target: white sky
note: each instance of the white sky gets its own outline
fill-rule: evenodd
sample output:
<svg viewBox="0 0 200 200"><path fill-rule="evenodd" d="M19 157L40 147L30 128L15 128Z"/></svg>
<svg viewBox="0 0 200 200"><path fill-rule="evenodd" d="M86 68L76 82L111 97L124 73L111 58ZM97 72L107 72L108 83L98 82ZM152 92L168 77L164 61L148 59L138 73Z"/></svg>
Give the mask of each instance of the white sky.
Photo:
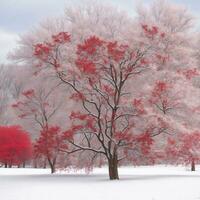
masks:
<svg viewBox="0 0 200 200"><path fill-rule="evenodd" d="M22 34L28 30L33 26L36 25L44 19L50 16L58 16L62 14L64 9L67 5L71 5L83 3L83 0L0 0L0 59L0 63L6 62L6 57L7 53L15 47L17 39L19 34ZM123 9L128 11L130 13L134 12L134 6L136 2L141 1L148 3L153 1L151 0L99 0L100 2L113 4ZM171 0L172 2L181 3L185 5L195 13L198 15L200 10L200 0Z"/></svg>

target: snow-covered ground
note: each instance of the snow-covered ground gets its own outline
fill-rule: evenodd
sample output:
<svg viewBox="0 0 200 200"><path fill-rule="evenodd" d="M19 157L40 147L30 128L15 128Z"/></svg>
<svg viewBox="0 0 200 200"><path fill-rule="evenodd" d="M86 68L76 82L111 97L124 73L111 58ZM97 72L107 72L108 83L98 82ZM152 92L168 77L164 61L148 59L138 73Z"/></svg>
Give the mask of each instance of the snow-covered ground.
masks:
<svg viewBox="0 0 200 200"><path fill-rule="evenodd" d="M113 200L183 200L200 200L200 171L190 172L186 167L156 166L151 167L132 167L120 168L119 172L121 180L117 181L108 181L107 168L96 169L89 175L82 172L61 172L51 175L49 170L43 169L8 169L0 168L0 199L7 200Z"/></svg>

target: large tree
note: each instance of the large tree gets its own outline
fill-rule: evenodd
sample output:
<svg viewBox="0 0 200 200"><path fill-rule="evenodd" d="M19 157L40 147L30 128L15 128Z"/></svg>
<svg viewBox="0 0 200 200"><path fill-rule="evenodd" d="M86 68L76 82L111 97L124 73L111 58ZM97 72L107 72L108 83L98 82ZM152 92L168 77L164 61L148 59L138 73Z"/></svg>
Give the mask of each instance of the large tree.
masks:
<svg viewBox="0 0 200 200"><path fill-rule="evenodd" d="M104 155L108 162L110 179L118 179L118 162L129 157L127 155L130 150L136 151L141 148L141 153L147 153L149 146L153 143L151 131L142 132L133 130L136 125L134 120L140 117L146 113L141 98L137 99L137 94L132 93L130 88L131 82L136 81L141 74L149 67L149 53L152 53L152 43L135 45L134 47L127 44L120 44L115 41L106 41L95 36L91 36L85 39L83 43L77 45L76 57L71 67L64 67L60 49L70 43L70 35L66 32L61 32L52 36L52 42L35 44L34 55L41 63L41 67L48 67L54 70L57 77L65 84L70 87L72 92L71 99L76 101L81 105L80 110L72 112L70 117L72 121L72 125L70 129L66 131L64 135L68 142L78 150L87 151L91 151L96 154L100 154ZM145 27L145 35L152 40L160 40L163 36L156 27ZM132 85L136 88L136 83Z"/></svg>

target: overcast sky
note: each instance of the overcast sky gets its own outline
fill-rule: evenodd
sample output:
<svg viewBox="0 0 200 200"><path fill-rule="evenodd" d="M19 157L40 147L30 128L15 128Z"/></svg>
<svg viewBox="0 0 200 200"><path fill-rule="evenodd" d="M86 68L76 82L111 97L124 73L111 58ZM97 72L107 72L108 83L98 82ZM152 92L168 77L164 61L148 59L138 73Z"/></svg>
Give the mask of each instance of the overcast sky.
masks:
<svg viewBox="0 0 200 200"><path fill-rule="evenodd" d="M63 14L64 8L68 5L79 4L84 1L78 0L0 0L0 63L5 62L7 53L15 46L19 34L22 34L28 30L33 26L37 24L44 19L50 16L59 15ZM131 13L132 13L134 9L134 5L137 0L101 0L100 2L108 3L116 5L121 8L126 10ZM198 13L200 10L200 0L172 0L170 1L183 4L187 7L193 12L198 15ZM153 0L144 0L142 1L148 3Z"/></svg>

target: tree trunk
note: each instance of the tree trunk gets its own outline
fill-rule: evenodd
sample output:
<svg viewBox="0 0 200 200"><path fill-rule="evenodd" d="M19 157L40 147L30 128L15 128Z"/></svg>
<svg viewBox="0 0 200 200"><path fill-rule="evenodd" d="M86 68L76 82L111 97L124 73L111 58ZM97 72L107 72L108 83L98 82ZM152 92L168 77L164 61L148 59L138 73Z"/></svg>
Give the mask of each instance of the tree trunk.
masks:
<svg viewBox="0 0 200 200"><path fill-rule="evenodd" d="M51 170L52 175L55 171L55 162L52 162L50 158L47 158L49 164L51 169Z"/></svg>
<svg viewBox="0 0 200 200"><path fill-rule="evenodd" d="M109 176L110 180L117 180L119 179L118 170L118 164L117 155L115 154L112 158L108 160L108 163L109 167L108 165L109 169Z"/></svg>
<svg viewBox="0 0 200 200"><path fill-rule="evenodd" d="M21 167L25 168L26 164L25 160L23 163L23 166Z"/></svg>
<svg viewBox="0 0 200 200"><path fill-rule="evenodd" d="M34 157L31 163L31 167L32 165L34 168L38 168L38 161L39 159L37 155L36 157Z"/></svg>
<svg viewBox="0 0 200 200"><path fill-rule="evenodd" d="M46 169L47 162L46 158L44 161L43 168Z"/></svg>
<svg viewBox="0 0 200 200"><path fill-rule="evenodd" d="M37 165L37 161L35 159L33 164L35 169L36 168L39 167Z"/></svg>
<svg viewBox="0 0 200 200"><path fill-rule="evenodd" d="M191 165L191 171L195 171L195 162L196 161L192 160Z"/></svg>
<svg viewBox="0 0 200 200"><path fill-rule="evenodd" d="M5 162L5 168L9 167L8 166L7 162L6 164Z"/></svg>
<svg viewBox="0 0 200 200"><path fill-rule="evenodd" d="M51 167L51 172L52 174L55 173L55 166L53 164Z"/></svg>

